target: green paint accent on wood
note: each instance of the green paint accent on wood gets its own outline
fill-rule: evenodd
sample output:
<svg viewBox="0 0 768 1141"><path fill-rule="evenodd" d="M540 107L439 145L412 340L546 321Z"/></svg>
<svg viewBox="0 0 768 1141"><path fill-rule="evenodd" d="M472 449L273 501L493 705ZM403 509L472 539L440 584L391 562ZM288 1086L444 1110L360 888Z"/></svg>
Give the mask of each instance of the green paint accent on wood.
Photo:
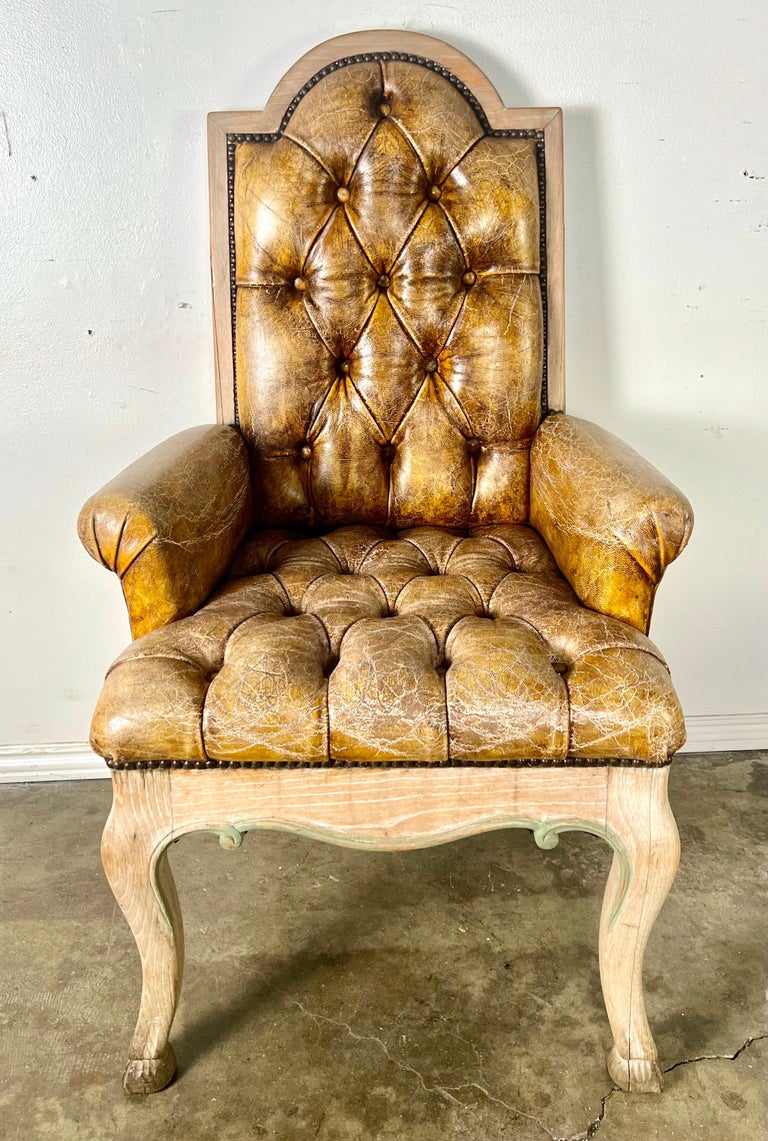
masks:
<svg viewBox="0 0 768 1141"><path fill-rule="evenodd" d="M596 823L575 818L541 822L534 830L534 840L541 849L552 849L558 845L560 832L584 831L603 839L611 846L618 860L621 874L614 901L609 917L609 927L615 923L632 879L632 869L630 857L621 839L612 831Z"/></svg>
<svg viewBox="0 0 768 1141"><path fill-rule="evenodd" d="M171 838L167 837L158 845L153 854L150 862L149 875L150 885L159 907L161 914L169 933L173 936L174 932L171 916L172 912L159 878L158 867L160 862L171 842Z"/></svg>
<svg viewBox="0 0 768 1141"><path fill-rule="evenodd" d="M592 834L605 841L611 846L619 861L620 879L609 917L609 927L616 922L632 878L632 868L628 852L618 835L596 822L578 818L560 818L540 820L524 817L499 816L488 818L473 825L443 831L438 834L412 834L396 837L371 837L346 831L338 831L330 827L305 825L271 819L242 821L235 824L210 824L190 825L185 832L208 831L218 835L221 846L230 851L240 847L247 832L261 829L287 831L309 838L364 850L395 851L435 846L489 831L507 828L521 828L532 831L537 846L546 851L556 847L562 832L581 831ZM170 914L154 871L157 860L169 844L169 838L155 853L151 875L152 886L170 931ZM177 833L172 839L181 838Z"/></svg>
<svg viewBox="0 0 768 1141"><path fill-rule="evenodd" d="M212 826L209 830L218 835L220 844L223 849L231 851L239 848L242 844L244 836L244 832L231 825L226 825L222 826Z"/></svg>

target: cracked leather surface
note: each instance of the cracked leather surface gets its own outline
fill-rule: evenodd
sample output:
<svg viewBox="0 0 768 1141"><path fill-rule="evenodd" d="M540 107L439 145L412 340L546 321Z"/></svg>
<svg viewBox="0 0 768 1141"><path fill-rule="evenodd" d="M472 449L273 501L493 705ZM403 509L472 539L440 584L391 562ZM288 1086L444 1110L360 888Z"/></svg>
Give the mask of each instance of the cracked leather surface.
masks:
<svg viewBox="0 0 768 1141"><path fill-rule="evenodd" d="M560 414L540 422L544 350L537 139L488 136L468 100L443 75L412 62L383 60L332 68L303 94L278 137L234 141L233 214L237 428L219 426L182 433L133 465L85 505L79 529L88 551L121 577L135 640L110 668L93 720L92 745L111 762L467 763L608 758L663 763L684 741L683 717L664 660L646 636L654 592L665 567L685 545L692 522L688 502L632 450L596 427Z"/></svg>
<svg viewBox="0 0 768 1141"><path fill-rule="evenodd" d="M537 532L524 525L502 525L472 529L425 527L400 531L353 524L316 537L276 530L258 531L240 546L226 582L198 612L141 637L123 652L110 670L93 720L92 745L112 761L162 760L322 763L486 761L612 757L664 762L684 741L683 716L663 659L652 642L631 625L581 606Z"/></svg>
<svg viewBox="0 0 768 1141"><path fill-rule="evenodd" d="M469 103L447 79L414 63L385 61L354 64L329 73L304 95L278 141L239 142L235 155L236 341L239 424L251 450L260 521L266 525L325 527L356 522L404 528L429 524L467 526L528 520L528 449L540 417L543 335L540 269L539 197L536 140L487 136Z"/></svg>
<svg viewBox="0 0 768 1141"><path fill-rule="evenodd" d="M194 611L220 581L237 546L248 527L252 512L247 455L241 436L233 427L219 425L191 428L168 439L129 466L86 502L79 515L78 535L92 557L120 577L134 638Z"/></svg>
<svg viewBox="0 0 768 1141"><path fill-rule="evenodd" d="M691 506L681 492L634 450L607 431L587 421L557 413L548 417L537 431L531 451L530 520L544 538L566 577L584 604L625 621L647 633L655 591L668 564L677 557L688 541L694 520Z"/></svg>

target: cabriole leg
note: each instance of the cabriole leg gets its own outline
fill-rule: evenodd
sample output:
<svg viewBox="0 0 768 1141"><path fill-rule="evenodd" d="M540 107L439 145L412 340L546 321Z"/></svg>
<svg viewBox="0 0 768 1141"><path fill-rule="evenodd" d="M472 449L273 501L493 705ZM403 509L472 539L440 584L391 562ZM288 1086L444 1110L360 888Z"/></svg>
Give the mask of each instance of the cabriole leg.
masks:
<svg viewBox="0 0 768 1141"><path fill-rule="evenodd" d="M102 838L102 861L113 893L132 931L141 957L143 982L140 1011L123 1080L124 1089L130 1093L153 1093L167 1086L175 1074L176 1064L169 1037L181 986L183 966L183 927L178 898L166 854L172 831L170 789L167 771L117 771L113 775L113 805Z"/></svg>
<svg viewBox="0 0 768 1141"><path fill-rule="evenodd" d="M613 768L608 775L607 826L624 850L616 850L605 893L600 926L600 970L604 998L614 1040L607 1062L610 1076L622 1090L637 1092L660 1092L664 1082L657 1058L657 1052L646 1016L642 976L644 953L653 925L674 880L679 860L679 836L667 796L668 766L655 769Z"/></svg>

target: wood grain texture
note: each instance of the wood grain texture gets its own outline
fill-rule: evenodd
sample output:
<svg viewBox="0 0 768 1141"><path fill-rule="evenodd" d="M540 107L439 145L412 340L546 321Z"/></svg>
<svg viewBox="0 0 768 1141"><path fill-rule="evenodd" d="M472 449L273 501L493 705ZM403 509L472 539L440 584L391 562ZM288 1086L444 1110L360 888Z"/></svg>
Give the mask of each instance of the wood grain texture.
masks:
<svg viewBox="0 0 768 1141"><path fill-rule="evenodd" d="M165 855L172 834L171 786L167 772L119 774L131 779L113 779L113 805L102 837L102 861L112 891L133 933L142 962L142 991L140 1011L123 1080L124 1087L128 1093L152 1093L164 1088L173 1078L176 1068L175 1058L168 1040L182 981L184 950L182 917L173 878Z"/></svg>
<svg viewBox="0 0 768 1141"><path fill-rule="evenodd" d="M227 131L215 115L208 115L208 155L210 226L210 256L213 305L213 322L217 420L230 425L235 423L234 387L234 366L232 344L232 305L230 287L228 188L227 161Z"/></svg>
<svg viewBox="0 0 768 1141"><path fill-rule="evenodd" d="M541 129L545 131L547 219L548 374L551 408L564 409L564 321L562 112L557 108L506 108L492 83L469 58L452 46L436 38L406 31L379 30L342 35L321 43L299 59L279 81L264 110L212 112L208 117L211 254L217 393L217 415L223 423L234 423L233 360L230 280L226 135L233 133L269 133L278 131L285 111L301 87L326 65L351 55L382 51L403 52L428 58L449 69L478 98L492 129Z"/></svg>
<svg viewBox="0 0 768 1141"><path fill-rule="evenodd" d="M600 927L600 970L604 997L615 1044L607 1057L609 1073L619 1087L631 1092L661 1092L663 1079L646 1014L642 976L645 949L656 918L667 896L678 867L680 847L677 828L667 797L668 772L666 768L641 772L625 769L612 769L607 773L606 828L623 837L631 868L630 879L617 923L611 920L611 911L621 871L615 856L607 883Z"/></svg>
<svg viewBox="0 0 768 1141"><path fill-rule="evenodd" d="M495 829L513 826L556 825L557 821L577 819L603 827L608 769L537 769L513 768L433 768L237 770L213 773L176 771L170 773L174 817L173 840L190 831L224 825L241 833L258 828L280 829L310 835L344 846L386 851L420 848Z"/></svg>
<svg viewBox="0 0 768 1141"><path fill-rule="evenodd" d="M545 126L546 202L547 296L547 350L548 406L551 411L565 411L565 264L563 140L563 118L561 110L556 110Z"/></svg>
<svg viewBox="0 0 768 1141"><path fill-rule="evenodd" d="M214 831L225 848L238 847L249 829L280 829L350 847L392 851L430 846L486 831L508 827L530 828L539 847L554 848L562 831L584 830L600 837L613 847L614 859L605 894L600 935L601 978L615 1043L608 1060L611 1076L622 1088L640 1091L660 1089L661 1077L646 1017L642 989L642 961L647 938L674 876L678 856L677 833L666 796L668 769L573 766L569 768L390 768L186 770L117 771L113 774L114 802L104 835L103 858L110 884L134 934L143 963L142 1003L124 1083L129 1092L154 1092L170 1082L175 1068L168 1039L181 983L183 951L181 913L165 855L168 844L193 831Z"/></svg>

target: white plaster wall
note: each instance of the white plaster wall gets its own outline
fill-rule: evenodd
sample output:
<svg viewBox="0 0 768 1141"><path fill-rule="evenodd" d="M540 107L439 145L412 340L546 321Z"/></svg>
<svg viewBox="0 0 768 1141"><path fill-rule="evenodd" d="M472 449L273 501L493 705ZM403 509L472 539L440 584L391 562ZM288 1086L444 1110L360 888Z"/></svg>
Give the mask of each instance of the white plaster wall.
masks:
<svg viewBox="0 0 768 1141"><path fill-rule="evenodd" d="M2 478L0 745L83 740L104 669L129 636L117 581L89 560L75 537L80 502L131 459L177 429L214 419L207 237L205 114L210 109L261 107L286 67L314 43L342 32L381 25L422 31L453 41L480 64L509 104L561 104L566 115L569 409L607 425L641 450L687 492L697 511L695 538L660 590L653 633L669 660L689 714L749 714L766 710L766 392L765 272L768 238L767 84L768 24L764 0L644 0L631 4L566 0L455 0L451 3L217 0L0 0L0 354Z"/></svg>

